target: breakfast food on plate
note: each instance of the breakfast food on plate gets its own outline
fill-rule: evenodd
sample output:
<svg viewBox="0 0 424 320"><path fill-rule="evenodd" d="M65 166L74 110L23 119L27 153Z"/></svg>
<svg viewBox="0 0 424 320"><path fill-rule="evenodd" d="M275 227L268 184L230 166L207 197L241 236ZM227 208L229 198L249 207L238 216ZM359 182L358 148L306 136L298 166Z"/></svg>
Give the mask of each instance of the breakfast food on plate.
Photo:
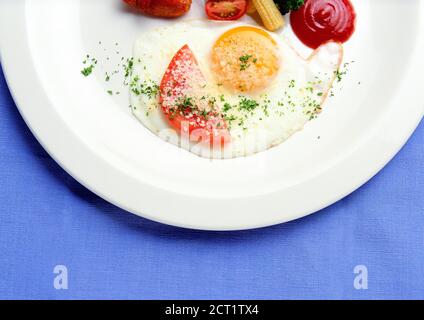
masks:
<svg viewBox="0 0 424 320"><path fill-rule="evenodd" d="M266 150L279 144L298 131L311 119L315 118L320 112L324 101L331 87L342 59L342 46L331 41L317 48L307 60L301 58L288 41L280 36L276 37L263 29L240 23L224 24L205 21L191 21L160 28L141 34L134 46L134 63L131 81L131 102L134 115L149 129L163 139L203 157L212 158L230 158L244 156Z"/></svg>
<svg viewBox="0 0 424 320"><path fill-rule="evenodd" d="M213 20L237 20L243 16L247 12L248 4L247 0L207 0L205 4L205 10L208 17Z"/></svg>
<svg viewBox="0 0 424 320"><path fill-rule="evenodd" d="M189 11L192 1L193 0L122 0L130 6L144 13L152 16L169 18L178 17L183 15Z"/></svg>
<svg viewBox="0 0 424 320"><path fill-rule="evenodd" d="M135 42L133 56L124 61L125 79L124 84L130 87L132 112L144 126L164 140L205 158L232 158L250 155L278 145L303 128L308 121L317 117L321 110L335 79L339 82L345 71L340 71L343 54L342 43L350 38L355 28L356 15L350 0L205 0L205 11L210 20L188 20L150 30L145 30ZM181 16L190 9L191 0L122 0L128 4L149 15L167 17ZM269 32L281 28L284 24L283 14L289 13L292 30L304 44L314 49L307 59L302 57L284 36ZM262 19L265 29L244 22L236 21L248 12L256 11ZM87 77L93 72L97 60L87 55L81 73ZM203 9L203 3L197 3L197 9ZM106 72L106 82L111 78ZM114 91L108 90L109 95L113 95Z"/></svg>
<svg viewBox="0 0 424 320"><path fill-rule="evenodd" d="M263 22L265 27L266 28L271 31L279 30L284 24L284 19L278 8L273 0L253 0L253 3Z"/></svg>

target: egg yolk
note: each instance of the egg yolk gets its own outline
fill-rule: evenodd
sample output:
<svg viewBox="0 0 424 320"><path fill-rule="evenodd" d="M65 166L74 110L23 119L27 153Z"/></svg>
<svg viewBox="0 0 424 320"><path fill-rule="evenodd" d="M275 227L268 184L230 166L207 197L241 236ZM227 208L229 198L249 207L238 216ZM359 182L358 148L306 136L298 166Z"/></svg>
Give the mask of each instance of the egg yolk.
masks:
<svg viewBox="0 0 424 320"><path fill-rule="evenodd" d="M266 87L271 81L277 73L279 69L279 61L276 41L265 31L258 28L246 26L242 26L230 30L224 33L215 43L212 49L212 68L218 82L228 88L240 92L245 92L254 91Z"/></svg>

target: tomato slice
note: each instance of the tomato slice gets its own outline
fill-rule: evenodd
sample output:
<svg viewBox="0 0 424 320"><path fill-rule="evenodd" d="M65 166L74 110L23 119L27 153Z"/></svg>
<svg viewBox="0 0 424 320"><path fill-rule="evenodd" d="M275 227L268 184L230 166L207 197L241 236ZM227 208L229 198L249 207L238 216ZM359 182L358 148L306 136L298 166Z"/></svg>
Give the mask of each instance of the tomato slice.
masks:
<svg viewBox="0 0 424 320"><path fill-rule="evenodd" d="M191 141L211 143L215 146L221 146L229 141L230 136L227 125L221 114L213 109L202 109L201 105L204 101L207 94L205 91L206 85L206 80L199 67L196 59L190 48L185 44L175 55L169 65L162 79L160 86L160 102L162 110L170 125L182 135L187 135Z"/></svg>
<svg viewBox="0 0 424 320"><path fill-rule="evenodd" d="M236 20L242 17L246 13L247 9L247 0L207 0L205 8L207 16L211 19L216 20Z"/></svg>

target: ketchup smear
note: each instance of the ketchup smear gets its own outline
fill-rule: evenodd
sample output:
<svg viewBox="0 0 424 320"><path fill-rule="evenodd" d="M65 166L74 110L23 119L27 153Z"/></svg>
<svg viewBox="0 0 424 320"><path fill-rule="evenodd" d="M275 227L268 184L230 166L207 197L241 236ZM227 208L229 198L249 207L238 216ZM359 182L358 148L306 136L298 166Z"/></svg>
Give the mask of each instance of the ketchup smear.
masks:
<svg viewBox="0 0 424 320"><path fill-rule="evenodd" d="M349 0L306 0L303 6L299 10L291 12L291 24L294 32L301 41L306 45L314 49L331 40L337 42L346 42L352 35L355 29L356 14L353 6Z"/></svg>

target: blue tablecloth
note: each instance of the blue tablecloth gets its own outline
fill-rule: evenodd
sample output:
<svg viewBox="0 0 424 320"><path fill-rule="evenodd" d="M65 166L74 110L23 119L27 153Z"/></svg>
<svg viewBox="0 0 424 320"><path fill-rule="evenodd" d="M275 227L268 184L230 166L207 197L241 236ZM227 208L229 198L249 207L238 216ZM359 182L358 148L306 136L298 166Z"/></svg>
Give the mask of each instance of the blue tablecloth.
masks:
<svg viewBox="0 0 424 320"><path fill-rule="evenodd" d="M390 298L424 298L424 125L421 124L409 142L387 167L362 188L330 207L304 219L264 229L239 232L203 232L176 228L149 221L127 213L106 202L83 187L67 174L50 158L31 134L17 111L0 70L0 298L59 299L90 298L113 299L127 298L146 299L237 299L336 298L359 299Z"/></svg>

